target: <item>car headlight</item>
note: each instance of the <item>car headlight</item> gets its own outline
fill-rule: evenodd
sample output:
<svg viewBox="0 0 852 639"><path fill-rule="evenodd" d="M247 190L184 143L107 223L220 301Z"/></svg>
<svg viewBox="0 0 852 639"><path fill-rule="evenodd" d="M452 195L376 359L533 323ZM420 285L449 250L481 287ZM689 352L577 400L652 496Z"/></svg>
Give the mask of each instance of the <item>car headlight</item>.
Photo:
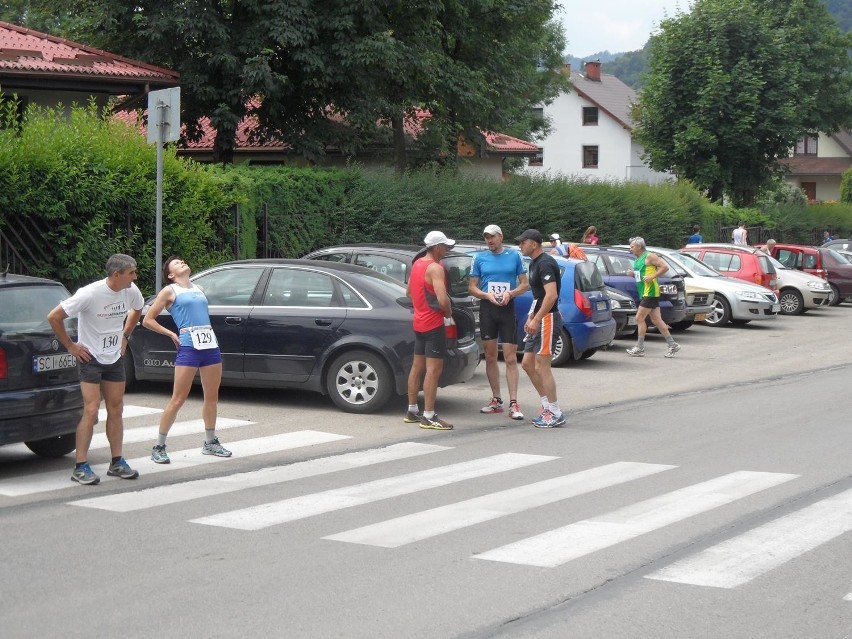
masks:
<svg viewBox="0 0 852 639"><path fill-rule="evenodd" d="M754 292L750 291L739 291L735 293L740 299L757 300L761 299L761 296Z"/></svg>
<svg viewBox="0 0 852 639"><path fill-rule="evenodd" d="M820 291L829 290L829 285L823 279L818 281L808 281L807 286L812 289Z"/></svg>
<svg viewBox="0 0 852 639"><path fill-rule="evenodd" d="M622 307L621 306L620 302L614 299L611 299L611 308L614 309L619 309Z"/></svg>

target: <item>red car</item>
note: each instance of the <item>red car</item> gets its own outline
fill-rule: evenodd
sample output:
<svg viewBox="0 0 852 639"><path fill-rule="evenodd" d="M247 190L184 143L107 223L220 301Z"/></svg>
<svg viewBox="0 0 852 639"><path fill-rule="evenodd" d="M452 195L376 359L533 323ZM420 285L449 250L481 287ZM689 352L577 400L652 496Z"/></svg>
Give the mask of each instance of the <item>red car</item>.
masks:
<svg viewBox="0 0 852 639"><path fill-rule="evenodd" d="M833 306L840 304L843 300L852 297L852 265L834 250L828 248L791 244L784 244L778 243L773 247L772 254L776 259L789 268L801 270L827 280L832 292L828 303Z"/></svg>
<svg viewBox="0 0 852 639"><path fill-rule="evenodd" d="M688 245L680 251L692 255L714 269L725 275L763 286L772 290L778 298L779 292L775 269L764 252L754 247L721 243L717 244L710 243Z"/></svg>

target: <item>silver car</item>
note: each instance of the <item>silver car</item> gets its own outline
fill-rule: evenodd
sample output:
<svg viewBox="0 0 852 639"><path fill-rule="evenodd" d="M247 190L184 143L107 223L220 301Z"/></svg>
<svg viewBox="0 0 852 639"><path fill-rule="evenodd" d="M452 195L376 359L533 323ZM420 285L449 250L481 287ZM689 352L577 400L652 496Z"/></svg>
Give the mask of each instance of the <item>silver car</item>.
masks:
<svg viewBox="0 0 852 639"><path fill-rule="evenodd" d="M680 274L689 282L714 291L713 311L706 316L703 323L710 326L722 326L730 322L736 324L745 324L751 321L774 319L780 311L780 303L772 291L764 287L737 279L726 277L691 255L667 248L648 247L649 250L669 258L668 262L676 265Z"/></svg>
<svg viewBox="0 0 852 639"><path fill-rule="evenodd" d="M779 300L782 314L789 315L799 315L810 309L829 305L831 290L827 281L815 275L806 272L788 268L775 258L768 258L775 268L779 293Z"/></svg>

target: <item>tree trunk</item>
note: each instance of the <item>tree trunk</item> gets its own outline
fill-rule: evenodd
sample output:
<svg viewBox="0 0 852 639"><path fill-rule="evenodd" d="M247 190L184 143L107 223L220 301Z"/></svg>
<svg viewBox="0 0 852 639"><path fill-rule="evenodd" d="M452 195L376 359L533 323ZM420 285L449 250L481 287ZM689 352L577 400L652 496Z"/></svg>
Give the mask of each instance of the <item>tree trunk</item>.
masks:
<svg viewBox="0 0 852 639"><path fill-rule="evenodd" d="M716 203L721 203L724 195L724 190L722 181L715 181L711 186L709 190L708 196L710 201Z"/></svg>
<svg viewBox="0 0 852 639"><path fill-rule="evenodd" d="M407 162L407 153L403 115L392 116L391 119L393 133L394 151L394 164L396 172L400 174L405 173L408 167Z"/></svg>

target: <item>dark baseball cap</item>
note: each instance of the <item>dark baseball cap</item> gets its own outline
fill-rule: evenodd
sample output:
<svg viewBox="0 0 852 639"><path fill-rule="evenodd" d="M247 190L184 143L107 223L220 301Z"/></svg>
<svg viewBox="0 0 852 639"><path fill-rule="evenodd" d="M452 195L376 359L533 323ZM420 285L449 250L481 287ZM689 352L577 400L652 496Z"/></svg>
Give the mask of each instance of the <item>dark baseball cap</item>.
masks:
<svg viewBox="0 0 852 639"><path fill-rule="evenodd" d="M515 241L519 243L525 240L531 240L537 243L542 244L544 239L541 233L536 229L526 229L522 234L515 238Z"/></svg>

